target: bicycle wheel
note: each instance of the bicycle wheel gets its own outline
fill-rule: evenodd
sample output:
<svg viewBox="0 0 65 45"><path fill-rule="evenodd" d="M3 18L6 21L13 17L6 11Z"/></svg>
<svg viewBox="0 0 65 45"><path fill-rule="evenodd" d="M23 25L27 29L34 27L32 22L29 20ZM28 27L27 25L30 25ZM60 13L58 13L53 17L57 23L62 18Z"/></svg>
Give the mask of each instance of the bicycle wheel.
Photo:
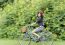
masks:
<svg viewBox="0 0 65 45"><path fill-rule="evenodd" d="M26 33L24 34L22 34L18 36L18 39L19 45L30 45L31 41L31 40L30 36Z"/></svg>
<svg viewBox="0 0 65 45"><path fill-rule="evenodd" d="M54 42L52 38L52 33L48 31L45 31L38 34L44 38L40 39L42 42L51 42L47 45L53 45L53 41Z"/></svg>

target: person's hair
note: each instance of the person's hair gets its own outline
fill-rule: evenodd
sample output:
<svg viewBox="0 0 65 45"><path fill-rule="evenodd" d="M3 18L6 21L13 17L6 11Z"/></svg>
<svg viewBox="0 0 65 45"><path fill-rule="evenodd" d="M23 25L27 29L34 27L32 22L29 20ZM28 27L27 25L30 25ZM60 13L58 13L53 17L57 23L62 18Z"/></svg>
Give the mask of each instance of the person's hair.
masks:
<svg viewBox="0 0 65 45"><path fill-rule="evenodd" d="M38 10L37 17L40 12L41 18L43 18L43 13L45 12L43 12L40 10L39 12Z"/></svg>

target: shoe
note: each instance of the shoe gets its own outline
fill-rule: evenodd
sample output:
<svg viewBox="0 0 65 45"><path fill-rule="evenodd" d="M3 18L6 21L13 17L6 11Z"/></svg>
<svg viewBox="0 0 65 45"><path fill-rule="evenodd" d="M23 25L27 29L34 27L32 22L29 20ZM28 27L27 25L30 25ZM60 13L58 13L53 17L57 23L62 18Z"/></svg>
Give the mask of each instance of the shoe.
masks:
<svg viewBox="0 0 65 45"><path fill-rule="evenodd" d="M42 36L38 38L36 42L37 42L41 41L43 37Z"/></svg>

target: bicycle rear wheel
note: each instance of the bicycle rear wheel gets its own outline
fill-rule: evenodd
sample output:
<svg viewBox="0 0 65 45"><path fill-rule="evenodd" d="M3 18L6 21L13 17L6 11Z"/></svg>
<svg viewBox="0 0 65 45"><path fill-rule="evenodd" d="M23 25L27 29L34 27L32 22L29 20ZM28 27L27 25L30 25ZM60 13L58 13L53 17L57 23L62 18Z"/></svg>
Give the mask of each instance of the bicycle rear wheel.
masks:
<svg viewBox="0 0 65 45"><path fill-rule="evenodd" d="M30 36L26 33L24 34L22 34L18 36L18 44L21 45L30 45L31 41L31 40Z"/></svg>
<svg viewBox="0 0 65 45"><path fill-rule="evenodd" d="M42 43L43 42L50 42L50 44L48 45L53 45L53 41L54 42L52 38L52 33L48 31L44 31L38 34L44 38L40 39Z"/></svg>

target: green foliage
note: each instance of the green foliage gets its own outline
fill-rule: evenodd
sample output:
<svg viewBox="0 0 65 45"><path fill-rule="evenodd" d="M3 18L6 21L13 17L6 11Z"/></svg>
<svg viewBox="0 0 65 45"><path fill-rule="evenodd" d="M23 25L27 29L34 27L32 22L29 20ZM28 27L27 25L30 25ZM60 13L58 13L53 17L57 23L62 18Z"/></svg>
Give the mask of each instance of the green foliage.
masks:
<svg viewBox="0 0 65 45"><path fill-rule="evenodd" d="M65 9L64 7L65 7L64 3L63 2L54 2L54 3L52 3L51 5L48 5L48 7L46 8L46 10L45 10L45 20L47 21L45 22L47 26L47 28L50 28L48 30L49 30L57 35L57 38L61 38L62 39L61 37L63 37L64 38L65 36L64 36L64 33L62 32L63 31L65 32L65 28L64 28L65 27L65 24L64 23L65 23L65 21L64 20L65 18L64 17L65 17L65 13L64 13L65 10L64 10ZM63 6L61 6L62 4ZM59 4L57 5L57 4ZM49 6L51 6L49 7ZM50 8L51 7L51 8ZM51 10L50 10L51 9ZM63 35L63 36L62 36Z"/></svg>
<svg viewBox="0 0 65 45"><path fill-rule="evenodd" d="M64 14L65 10L65 1L64 0L60 1L62 0L57 1L59 0L7 0L9 1L5 0L0 0L0 38L18 38L16 37L20 34L20 30L21 26L23 26L27 24L29 24L33 22L35 22L36 18L37 11L38 12L41 8L44 12L44 22L47 30L51 31L53 33L53 37L55 34L56 38L63 39L65 40L65 20L64 22L65 18L65 12ZM1 9L2 7L3 9L4 10Z"/></svg>

